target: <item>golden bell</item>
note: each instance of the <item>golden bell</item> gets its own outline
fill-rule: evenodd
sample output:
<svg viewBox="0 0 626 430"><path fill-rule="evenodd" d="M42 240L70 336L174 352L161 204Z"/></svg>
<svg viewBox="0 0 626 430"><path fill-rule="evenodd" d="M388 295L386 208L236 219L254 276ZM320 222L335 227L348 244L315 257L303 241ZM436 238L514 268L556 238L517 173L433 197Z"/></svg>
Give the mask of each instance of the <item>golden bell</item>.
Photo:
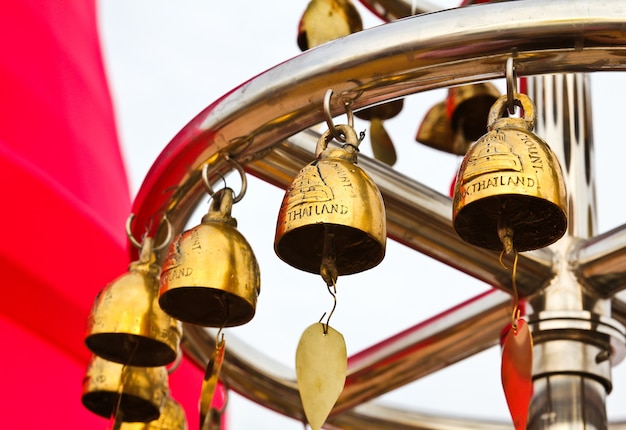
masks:
<svg viewBox="0 0 626 430"><path fill-rule="evenodd" d="M501 118L507 108L507 95L500 97L489 111L488 132L471 146L463 160L457 176L453 205L453 225L460 237L467 242L488 249L525 251L545 247L557 241L567 230L567 196L560 165L555 155L544 141L531 132L535 121L535 109L530 99L525 95L515 93L514 98L515 104L523 108L524 118Z"/></svg>
<svg viewBox="0 0 626 430"><path fill-rule="evenodd" d="M447 114L453 131L460 133L466 141L473 142L482 136L487 130L487 125L488 115L491 107L500 96L498 89L492 84L487 82L468 85L464 85L450 88L448 92L447 103Z"/></svg>
<svg viewBox="0 0 626 430"><path fill-rule="evenodd" d="M229 327L244 324L253 318L260 289L260 275L257 261L250 245L236 228L238 222L230 216L233 200L233 191L228 187L215 193L208 214L203 217L200 225L177 236L170 246L162 271L159 303L164 311L182 321L208 327Z"/></svg>
<svg viewBox="0 0 626 430"><path fill-rule="evenodd" d="M373 181L356 163L359 142L353 127L340 125L335 127L345 138L346 144L341 148L327 147L327 143L333 137L330 130L323 134L318 142L318 158L302 169L291 183L284 196L278 217L274 248L278 257L299 270L320 274L322 259L334 259L337 275L352 274L372 268L381 262L385 254L386 238L386 226L385 211L381 194Z"/></svg>
<svg viewBox="0 0 626 430"><path fill-rule="evenodd" d="M148 422L159 418L161 408L169 394L168 379L168 373L165 367L141 367L127 366L106 360L94 355L89 365L83 381L82 403L88 410L102 417L109 418L115 415L123 421L132 422Z"/></svg>
<svg viewBox="0 0 626 430"><path fill-rule="evenodd" d="M184 410L180 405L180 404L170 397L167 397L161 409L160 415L158 419L148 422L125 422L120 425L120 430L187 430L188 427Z"/></svg>
<svg viewBox="0 0 626 430"><path fill-rule="evenodd" d="M420 143L435 149L449 153L459 155L464 155L473 142L465 139L461 133L458 133L453 130L447 114L447 101L444 100L431 107L427 112L418 129L415 140Z"/></svg>
<svg viewBox="0 0 626 430"><path fill-rule="evenodd" d="M130 264L129 271L104 288L97 296L88 321L88 333L85 340L86 345L93 353L111 361L134 366L163 366L173 362L176 358L182 332L181 323L165 313L159 306L158 297L160 267L156 264L152 238L145 238L142 245L140 259Z"/></svg>
<svg viewBox="0 0 626 430"><path fill-rule="evenodd" d="M308 5L299 23L297 43L302 52L319 45L362 30L363 26L359 12L350 0L311 0Z"/></svg>

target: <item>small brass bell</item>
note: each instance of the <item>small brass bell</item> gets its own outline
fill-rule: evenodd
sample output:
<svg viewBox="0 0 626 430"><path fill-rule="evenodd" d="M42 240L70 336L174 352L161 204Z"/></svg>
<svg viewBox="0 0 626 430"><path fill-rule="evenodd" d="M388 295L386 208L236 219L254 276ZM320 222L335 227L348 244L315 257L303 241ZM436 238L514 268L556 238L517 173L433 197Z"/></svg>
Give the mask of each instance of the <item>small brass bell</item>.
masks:
<svg viewBox="0 0 626 430"><path fill-rule="evenodd" d="M463 139L470 142L473 142L480 138L487 130L488 115L491 107L500 96L498 89L492 83L487 82L460 86L450 88L448 92L447 103L447 114L449 118L451 126L454 132L461 133Z"/></svg>
<svg viewBox="0 0 626 430"><path fill-rule="evenodd" d="M386 224L384 204L380 193L374 182L356 163L359 141L353 128L346 125L340 125L335 127L346 139L342 148L326 147L332 136L331 130L326 131L318 141L318 158L300 171L285 193L278 217L274 249L279 258L296 268L320 275L322 260L334 259L337 275L351 274L370 269L381 262L385 254L386 238Z"/></svg>
<svg viewBox="0 0 626 430"><path fill-rule="evenodd" d="M168 382L168 374L165 367L139 367L127 366L106 360L94 355L89 365L83 383L82 403L90 411L100 416L107 418L115 416L126 422L148 422L159 418L161 408L168 396L169 391Z"/></svg>
<svg viewBox="0 0 626 430"><path fill-rule="evenodd" d="M455 133L450 123L447 113L447 101L444 100L431 107L427 112L418 129L415 140L420 143L435 149L449 153L459 155L464 155L473 142L467 140L459 133Z"/></svg>
<svg viewBox="0 0 626 430"><path fill-rule="evenodd" d="M302 52L319 45L362 30L363 26L359 12L350 0L311 0L308 5L300 21L298 30L297 43Z"/></svg>
<svg viewBox="0 0 626 430"><path fill-rule="evenodd" d="M487 249L504 250L509 254L511 250L524 251L545 247L560 239L567 229L567 196L560 165L555 155L544 141L530 131L534 128L535 110L533 103L526 95L514 93L514 103L523 109L524 118L501 117L507 109L507 95L500 97L490 110L487 133L471 146L464 158L458 173L454 192L453 211L453 225L460 237L467 242Z"/></svg>
<svg viewBox="0 0 626 430"><path fill-rule="evenodd" d="M256 258L250 245L236 228L237 222L231 215L233 200L233 189L225 188L214 194L208 214L203 217L201 224L177 236L171 244L163 266L159 302L163 310L172 316L182 321L208 327L231 327L246 323L252 319L255 313L257 297L260 292L260 273Z"/></svg>
<svg viewBox="0 0 626 430"><path fill-rule="evenodd" d="M182 332L181 323L165 313L159 306L158 299L160 267L156 263L152 238L145 238L141 247L140 259L130 264L129 271L104 288L97 296L88 321L88 333L85 340L86 345L93 353L111 361L134 366L163 366L173 362L176 358Z"/></svg>
<svg viewBox="0 0 626 430"><path fill-rule="evenodd" d="M163 404L159 418L149 422L125 422L120 425L120 430L187 430L188 427L184 410L178 402L168 396Z"/></svg>

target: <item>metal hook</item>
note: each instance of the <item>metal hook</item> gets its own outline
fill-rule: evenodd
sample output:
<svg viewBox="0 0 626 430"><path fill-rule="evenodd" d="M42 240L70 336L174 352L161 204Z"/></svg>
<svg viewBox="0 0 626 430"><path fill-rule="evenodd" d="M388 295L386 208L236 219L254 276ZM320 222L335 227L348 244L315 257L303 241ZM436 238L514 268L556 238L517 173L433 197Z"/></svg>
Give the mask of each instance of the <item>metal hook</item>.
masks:
<svg viewBox="0 0 626 430"><path fill-rule="evenodd" d="M335 285L334 279L332 284L328 284L327 287L329 292L333 298L333 306L330 312L326 321L326 323L322 323L322 319L323 320L326 315L326 312L322 315L319 321L323 326L323 331L324 335L328 334L328 330L330 318L331 318L336 308L337 303L336 292L336 283ZM333 290L331 290L331 287L333 287Z"/></svg>
<svg viewBox="0 0 626 430"><path fill-rule="evenodd" d="M165 213L163 216L163 220L166 224L167 229L167 233L165 239L159 245L154 247L154 252L159 251L163 249L167 246L168 246L171 240L173 235L171 221L170 223L169 219Z"/></svg>
<svg viewBox="0 0 626 430"><path fill-rule="evenodd" d="M511 318L511 325L515 334L517 331L517 321L519 318L521 312L519 308L519 299L516 282L516 273L519 253L514 249L514 261L512 271L512 278L513 300L513 308Z"/></svg>
<svg viewBox="0 0 626 430"><path fill-rule="evenodd" d="M152 228L147 226L147 230L143 237L142 242L137 241L137 239L133 236L132 231L132 223L135 217L135 216L132 212L127 219L126 224L126 233L129 240L136 248L141 249L143 246L143 241L147 236L148 231ZM167 228L167 234L165 239L161 244L154 248L154 251L159 251L163 249L168 245L172 238L172 226L166 214L164 214L162 219L166 222Z"/></svg>
<svg viewBox="0 0 626 430"><path fill-rule="evenodd" d="M342 143L346 142L345 136L340 133L334 123L330 110L330 104L333 93L333 89L328 89L325 94L324 99L323 106L323 110L325 117L326 122L331 133L334 138L338 141ZM353 128L354 124L354 117L351 107L350 109L351 101L349 98L345 98L344 103L345 111L348 118L348 126Z"/></svg>
<svg viewBox="0 0 626 430"><path fill-rule="evenodd" d="M233 203L236 203L242 200L247 190L247 179L245 171L241 165L236 161L225 154L224 158L231 163L240 174L241 182L241 188L239 193L233 197ZM212 196L216 193L215 192L212 187L208 177L208 164L204 164L202 170L202 179L206 189L209 195Z"/></svg>
<svg viewBox="0 0 626 430"><path fill-rule="evenodd" d="M182 349L179 347L177 351L176 357L173 363L168 367L167 366L167 370L168 376L172 374L179 368L182 361L183 356Z"/></svg>
<svg viewBox="0 0 626 430"><path fill-rule="evenodd" d="M509 115L513 115L516 109L515 104L515 95L517 92L517 79L515 71L515 67L513 57L508 57L506 63L506 68L505 72L507 93L507 108Z"/></svg>
<svg viewBox="0 0 626 430"><path fill-rule="evenodd" d="M132 212L127 219L126 224L126 233L129 240L136 248L140 249L142 248L142 244L135 239L132 233L132 223L135 217L135 216Z"/></svg>

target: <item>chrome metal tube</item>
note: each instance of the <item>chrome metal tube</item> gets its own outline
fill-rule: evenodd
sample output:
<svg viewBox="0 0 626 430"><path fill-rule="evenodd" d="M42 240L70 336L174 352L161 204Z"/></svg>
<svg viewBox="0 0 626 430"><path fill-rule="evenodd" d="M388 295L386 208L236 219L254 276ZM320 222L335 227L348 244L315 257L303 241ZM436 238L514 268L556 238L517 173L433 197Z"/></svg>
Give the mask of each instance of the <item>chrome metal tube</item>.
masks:
<svg viewBox="0 0 626 430"><path fill-rule="evenodd" d="M620 362L624 356L625 343L623 326L611 318L610 300L601 298L592 290L583 288L585 280L575 273L577 253L572 252L579 241L593 237L597 231L593 150L593 138L591 134L591 113L588 76L581 74L559 74L528 78L528 93L537 105L537 120L535 132L547 141L559 158L568 191L569 217L567 235L551 247L557 255L556 274L550 285L545 288L542 294L530 301L533 313L528 317L533 336L533 380L534 392L529 411L528 429L608 429L605 400L612 387L611 366Z"/></svg>
<svg viewBox="0 0 626 430"><path fill-rule="evenodd" d="M534 396L531 405L527 429L536 429L600 430L609 428L605 408L606 393L604 386L597 381L574 374L561 374L538 379L534 384Z"/></svg>
<svg viewBox="0 0 626 430"><path fill-rule="evenodd" d="M570 259L575 265L575 273L584 285L601 297L611 297L626 287L626 224L600 235L583 241L578 245Z"/></svg>

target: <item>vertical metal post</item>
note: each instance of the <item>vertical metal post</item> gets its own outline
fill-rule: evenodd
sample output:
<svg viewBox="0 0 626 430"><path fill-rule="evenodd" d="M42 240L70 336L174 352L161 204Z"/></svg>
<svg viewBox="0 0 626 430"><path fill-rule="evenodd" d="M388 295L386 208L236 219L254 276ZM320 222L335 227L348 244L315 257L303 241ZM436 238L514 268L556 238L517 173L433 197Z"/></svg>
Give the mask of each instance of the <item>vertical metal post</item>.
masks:
<svg viewBox="0 0 626 430"><path fill-rule="evenodd" d="M593 153L592 125L588 75L580 74L535 76L528 79L528 93L537 106L537 124L534 132L549 144L559 158L568 190L569 222L567 235L551 247L556 253L554 279L539 296L530 299L529 323L533 333L534 345L533 375L534 393L529 412L528 429L594 429L603 430L608 428L606 409L606 396L611 390L611 340L620 336L620 325L610 317L610 300L595 296L581 285L571 271L570 251L578 240L593 237L597 232Z"/></svg>

